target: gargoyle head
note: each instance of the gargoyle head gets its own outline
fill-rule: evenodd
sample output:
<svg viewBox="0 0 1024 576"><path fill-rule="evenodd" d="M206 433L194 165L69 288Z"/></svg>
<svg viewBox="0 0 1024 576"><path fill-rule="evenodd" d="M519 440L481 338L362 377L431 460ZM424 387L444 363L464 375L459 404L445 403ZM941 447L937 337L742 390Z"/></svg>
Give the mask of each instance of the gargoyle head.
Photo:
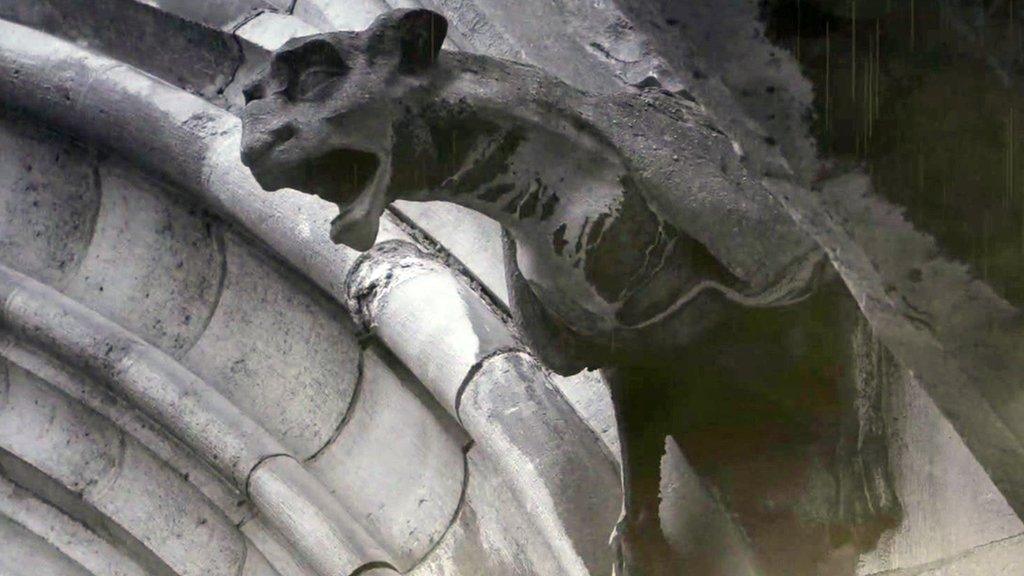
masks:
<svg viewBox="0 0 1024 576"><path fill-rule="evenodd" d="M382 212L390 201L387 191L391 173L392 123L406 103L407 97L425 82L423 78L438 56L448 28L445 18L429 10L396 10L383 15L362 32L334 32L292 39L277 50L264 74L245 89L241 159L265 190L289 188L316 195L339 206L340 212L331 225L331 240L363 251L374 244Z"/></svg>

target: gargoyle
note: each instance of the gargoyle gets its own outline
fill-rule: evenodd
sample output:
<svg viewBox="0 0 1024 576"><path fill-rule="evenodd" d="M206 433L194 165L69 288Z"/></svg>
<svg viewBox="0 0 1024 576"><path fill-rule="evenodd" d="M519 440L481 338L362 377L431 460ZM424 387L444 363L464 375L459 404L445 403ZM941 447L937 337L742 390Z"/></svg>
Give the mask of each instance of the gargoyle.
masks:
<svg viewBox="0 0 1024 576"><path fill-rule="evenodd" d="M382 212L394 200L442 200L463 205L497 220L506 232L506 261L514 316L536 353L556 372L570 374L585 368L607 368L620 425L626 490L626 518L619 530L626 563L642 574L677 574L658 526L658 464L669 421L653 427L644 405L669 387L684 387L670 368L681 363L700 366L705 337L750 310L800 306L829 270L822 252L745 169L741 150L687 92L673 93L654 87L598 96L581 92L533 67L479 55L440 51L446 32L446 19L427 10L398 10L383 15L365 31L327 33L289 41L277 51L264 75L244 91L242 159L265 189L292 188L335 203L341 211L331 224L331 239L361 251L373 246ZM775 385L768 374L763 385Z"/></svg>

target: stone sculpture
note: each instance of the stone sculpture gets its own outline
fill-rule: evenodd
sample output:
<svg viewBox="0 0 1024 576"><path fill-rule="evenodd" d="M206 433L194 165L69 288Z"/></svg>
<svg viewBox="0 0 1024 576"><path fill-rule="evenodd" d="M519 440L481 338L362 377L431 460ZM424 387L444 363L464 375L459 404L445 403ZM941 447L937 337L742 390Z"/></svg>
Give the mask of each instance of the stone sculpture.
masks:
<svg viewBox="0 0 1024 576"><path fill-rule="evenodd" d="M467 53L441 52L447 21L427 10L398 10L383 15L366 31L329 33L291 40L278 50L264 76L246 89L241 158L265 189L291 188L329 200L341 209L331 226L331 239L362 251L373 245L383 210L396 199L458 203L499 221L506 232L506 264L513 312L527 341L551 369L565 375L587 368L606 368L620 425L626 493L625 518L618 531L629 574L678 574L658 526L658 463L673 417L650 418L666 391L700 384L683 380L709 358L723 362L720 345L732 329L767 356L784 349L780 341L764 347L757 339L788 330L795 316L776 316L771 309L830 310L848 297L835 287L811 298L816 286L831 279L825 255L745 169L742 151L688 93L663 91L656 83L611 95L588 95L530 66ZM838 478L841 525L889 524L899 509L888 485L883 436L866 424L878 420L876 394L846 401ZM764 388L777 386L779 377L764 373ZM858 484L853 496L844 496L843 486ZM877 537L877 525L860 539ZM788 357L770 362L808 361ZM823 366L837 354L824 354Z"/></svg>

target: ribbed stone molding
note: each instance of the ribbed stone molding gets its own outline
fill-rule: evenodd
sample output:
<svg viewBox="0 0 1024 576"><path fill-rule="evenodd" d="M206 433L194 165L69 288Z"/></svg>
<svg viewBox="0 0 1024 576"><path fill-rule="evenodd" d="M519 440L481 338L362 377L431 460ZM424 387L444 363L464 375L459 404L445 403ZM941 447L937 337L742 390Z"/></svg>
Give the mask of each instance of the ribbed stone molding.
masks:
<svg viewBox="0 0 1024 576"><path fill-rule="evenodd" d="M349 274L347 286L348 306L367 329L379 337L424 383L449 413L457 417L460 397L468 378L478 369L481 362L490 356L516 348L517 344L506 324L440 262L429 257L414 245L404 241L391 241L378 244L359 258Z"/></svg>
<svg viewBox="0 0 1024 576"><path fill-rule="evenodd" d="M620 511L620 481L611 456L595 433L583 423L567 401L558 392L535 358L517 345L515 338L501 319L452 275L450 270L407 241L381 242L362 255L350 273L348 285L349 306L368 330L377 336L417 375L451 414L458 418L480 448L501 469L515 491L518 503L536 512L532 519L538 534L551 543L563 574L603 573L612 562L607 540Z"/></svg>
<svg viewBox="0 0 1024 576"><path fill-rule="evenodd" d="M389 557L316 478L309 474L281 444L217 392L167 356L111 322L48 287L0 265L0 326L102 381L197 452L199 456L251 498L264 519L280 533L321 576L348 574L364 565Z"/></svg>
<svg viewBox="0 0 1024 576"><path fill-rule="evenodd" d="M535 361L516 347L515 340L499 316L447 268L424 261L411 244L399 245L410 265L398 283L380 282L372 290L358 280L372 277L378 251L363 258L359 272L350 274L358 254L329 242L327 227L333 209L327 203L291 192L265 194L239 160L240 123L232 114L130 67L26 27L0 21L0 102L31 114L54 127L118 152L144 169L168 180L254 235L337 300L344 303L360 284L373 296L363 316L375 333L454 417L461 419L484 459L505 478L514 499L564 575L606 574L612 564L607 539L620 511L620 484L614 461L604 445L553 386ZM242 416L222 399L211 399L212 413L191 408L208 429L251 430L224 446L200 437L167 408L192 396L160 398L146 388L170 375L200 390L202 381L167 366L160 353L122 333L54 291L7 270L1 280L21 300L46 292L27 307L10 307L5 317L25 335L120 384L127 397L183 438L228 477L246 487L260 511L319 574L345 574L385 557L354 521L348 522L324 488L251 421L235 427L224 422ZM102 360L107 342L96 334L113 335L126 364L107 364ZM385 219L380 240L409 239L396 225ZM69 319L56 312L32 316L33 305L43 309L55 302L73 312ZM386 277L396 271L390 261L383 263ZM61 342L65 330L74 341Z"/></svg>

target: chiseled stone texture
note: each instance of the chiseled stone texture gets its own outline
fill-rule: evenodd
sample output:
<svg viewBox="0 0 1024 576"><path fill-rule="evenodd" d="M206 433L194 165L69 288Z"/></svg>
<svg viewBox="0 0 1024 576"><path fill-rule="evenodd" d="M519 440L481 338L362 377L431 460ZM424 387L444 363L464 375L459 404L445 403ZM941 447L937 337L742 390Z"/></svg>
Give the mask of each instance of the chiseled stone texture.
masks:
<svg viewBox="0 0 1024 576"><path fill-rule="evenodd" d="M346 273L357 255L327 242L328 205L290 193L263 196L237 161L237 134L230 119L196 112L185 93L145 84L131 68L105 69L97 56L80 58L85 74L65 65L45 68L42 84L56 86L28 97L55 124L49 128L4 117L0 133L0 168L0 262L49 285L127 328L173 357L196 360L192 370L208 370L210 386L238 394L239 404L303 457L306 468L335 494L373 477L371 459L389 448L358 441L398 424L360 409L392 398L409 406L421 431L378 462L392 483L407 473L425 483L392 501L381 496L392 488L361 485L367 497L345 515L387 499L385 513L399 517L419 492L435 496L422 524L402 519L422 531L401 548L397 525L380 522L381 545L408 561L422 549L430 553L410 571L419 576L470 574L518 575L574 573L589 562L595 574L608 573L604 560L580 559L576 549L606 550L607 526L575 526L577 541L540 538L558 531L559 505L540 506L522 496L535 488L584 500L608 488L608 470L598 470L598 482L548 483L562 463L529 455L567 449L556 425L541 426L519 439L504 428L532 410L560 420L570 413L527 358L524 369L538 386L482 393L474 386L515 373L499 346L470 345L442 354L420 341L421 350L457 359L437 372L434 362L417 366L410 346L408 367L439 380L421 383L371 351L364 361L365 382L385 383L361 406L355 383L357 349L349 332L324 324L309 332L330 341L292 349L280 338L271 307L281 302L298 316L319 314L344 299ZM178 573L194 573L173 539L156 553L155 532L120 530L103 513L135 527L140 507L164 492L149 477L178 481L167 493L180 511L209 510L233 493L210 489L183 452L174 453L164 429L105 396L104 383L54 369L48 384L13 366L15 384L2 383L4 398L31 382L56 410L51 427L96 458L77 462L62 448L30 456L53 473L43 474L4 448L5 473L39 491L34 495L0 477L0 524L52 564L54 572L76 573L75 563L93 574L141 574L147 562L173 562ZM268 51L290 36L316 29L361 28L386 8L414 2L375 0L297 0L294 17L286 15L290 2L250 0L115 0L84 4L68 0L14 1L0 4L0 15L80 42L220 104L239 97L238 85ZM896 475L909 520L862 563L860 573L899 576L987 576L1022 572L1021 524L946 421L919 389L908 383L897 431ZM567 2L506 4L492 0L422 0L452 17L454 47L527 60L562 74L568 81L601 89L653 75L672 83L612 4ZM505 280L496 256L501 253L494 223L441 208L403 214L464 264L500 301ZM227 546L218 558L243 574L315 575L283 540L265 514L248 515L241 506L230 514L243 533L198 543L210 547ZM124 502L101 500L76 505L69 489L113 467L128 466ZM77 132L113 148L174 185L166 187L51 130L71 118ZM574 394L571 379L558 385L612 447L616 439L607 405L598 395ZM731 100L723 81L714 78L696 93L739 122L748 103ZM705 59L727 35L668 55L685 73ZM743 43L714 60L740 71L728 83L739 87L746 79ZM398 457L428 443L438 452L422 470ZM287 385L296 374L306 385L298 396L245 397ZM712 23L726 13L706 1L678 4ZM466 439L441 410L454 411L462 389L458 412L476 444L461 458ZM245 357L258 366L246 379L216 360L218 354L232 361ZM760 127L738 125L737 135L749 149L763 140ZM201 214L201 203L260 239L225 230L218 218ZM6 441L25 449L24 432L0 420ZM26 48L42 59L62 51L48 41ZM445 278L433 278L431 290L471 292ZM382 238L411 240L392 220L386 220ZM567 446L581 441L587 454L604 452L599 443L569 434ZM115 547L87 527L100 525L101 532L137 544ZM219 314L224 342L202 331ZM297 419L311 404L322 418L313 426ZM593 500L594 515L613 518L619 510ZM237 339L250 324L262 331L258 342ZM85 424L100 431L94 442L74 435ZM600 17L565 26L565 15L594 14ZM301 367L309 351L317 366L333 375ZM789 151L793 164L804 167L803 149ZM454 505L454 521L439 532L437 526ZM296 270L287 270L264 252L269 248ZM90 405L91 411L60 395L51 385ZM116 86L124 98L112 99L99 86ZM218 297L238 298L231 316ZM466 488L459 501L451 492L461 478ZM145 471L146 484L129 484L137 471ZM383 567L361 571L376 576L394 573ZM22 409L16 421L41 415ZM115 440L126 448L120 453L105 444ZM251 277L231 276L246 265ZM25 351L4 345L5 356ZM434 401L425 390L446 391ZM683 469L677 487L691 480ZM393 313L419 318L417 310ZM77 476L60 464L79 466ZM517 450L500 450L505 440ZM700 58L684 59L692 48Z"/></svg>
<svg viewBox="0 0 1024 576"><path fill-rule="evenodd" d="M323 447L335 433L349 407L356 382L360 351L353 334L353 326L344 311L315 288L253 248L253 243L235 234L226 237L226 272L217 307L202 336L183 359L183 363L272 433L287 447L303 458L311 456Z"/></svg>
<svg viewBox="0 0 1024 576"><path fill-rule="evenodd" d="M90 150L35 124L5 116L0 121L0 160L0 217L3 224L3 233L0 237L0 259L5 264L59 288L66 284L69 277L76 272L89 246L101 200L101 192L98 183L98 162Z"/></svg>
<svg viewBox="0 0 1024 576"><path fill-rule="evenodd" d="M563 573L604 573L612 563L611 549L607 542L621 511L619 475L610 455L594 431L576 424L578 417L544 373L535 359L522 352L509 352L487 359L467 383L459 408L459 416L465 427L479 442L481 450L512 484L512 497L531 502L538 512L531 520L535 530L551 544Z"/></svg>
<svg viewBox="0 0 1024 576"><path fill-rule="evenodd" d="M11 576L28 576L36 574L46 574L56 576L89 576L89 572L56 549L50 546L40 537L16 524L10 520L0 516L0 540L4 545L4 550L0 557L0 573Z"/></svg>
<svg viewBox="0 0 1024 576"><path fill-rule="evenodd" d="M458 512L465 481L464 451L470 440L454 420L407 371L386 358L386 352L371 347L365 354L358 394L346 423L334 440L309 462L308 467L354 515L362 518L401 569L406 570L428 554L445 533Z"/></svg>
<svg viewBox="0 0 1024 576"><path fill-rule="evenodd" d="M61 501L78 512L77 519L94 530L106 530L124 534L125 546L142 562L166 567L182 575L235 575L244 560L245 545L231 523L190 485L144 448L126 436L109 422L21 369L7 365L0 421L0 469L18 483L48 499Z"/></svg>

